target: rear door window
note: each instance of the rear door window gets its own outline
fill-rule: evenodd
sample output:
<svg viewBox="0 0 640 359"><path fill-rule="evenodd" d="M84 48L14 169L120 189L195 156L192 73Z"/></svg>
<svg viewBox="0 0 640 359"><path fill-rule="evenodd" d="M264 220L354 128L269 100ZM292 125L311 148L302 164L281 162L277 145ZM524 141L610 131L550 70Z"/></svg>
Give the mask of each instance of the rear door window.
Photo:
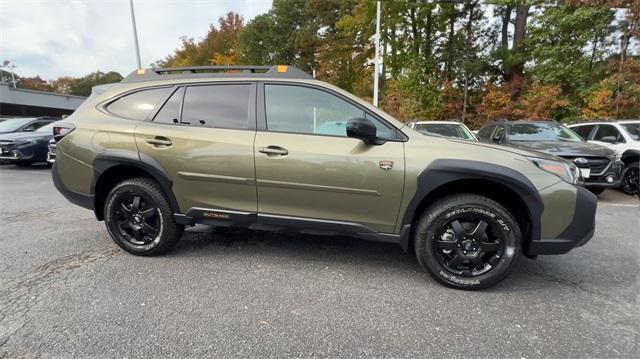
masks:
<svg viewBox="0 0 640 359"><path fill-rule="evenodd" d="M217 85L190 86L186 89L183 106L181 123L187 125L202 127L234 129L249 129L249 105L251 84L222 84Z"/></svg>
<svg viewBox="0 0 640 359"><path fill-rule="evenodd" d="M612 125L599 125L594 136L593 141L603 141L603 137L613 137L619 142L625 142L624 138L619 131L619 130Z"/></svg>
<svg viewBox="0 0 640 359"><path fill-rule="evenodd" d="M124 96L111 103L106 107L107 111L119 117L135 120L145 120L161 99L168 94L171 88L166 87L164 88L157 88L138 91Z"/></svg>

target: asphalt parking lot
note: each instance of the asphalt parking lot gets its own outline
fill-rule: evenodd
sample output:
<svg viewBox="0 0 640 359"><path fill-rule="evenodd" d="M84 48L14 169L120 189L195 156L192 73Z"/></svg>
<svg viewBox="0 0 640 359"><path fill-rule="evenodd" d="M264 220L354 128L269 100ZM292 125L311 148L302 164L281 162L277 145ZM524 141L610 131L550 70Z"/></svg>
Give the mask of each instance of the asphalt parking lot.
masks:
<svg viewBox="0 0 640 359"><path fill-rule="evenodd" d="M541 256L536 260L522 259L508 279L492 289L480 292L465 292L442 287L420 270L415 258L393 245L342 238L289 236L257 232L218 233L201 226L186 232L181 242L168 255L152 258L138 258L119 250L109 238L102 222L97 222L91 212L70 204L54 189L48 167L19 168L5 165L0 167L0 357L44 356L67 357L183 357L187 356L246 357L434 357L442 355L460 357L639 357L640 334L639 307L640 209L637 199L611 190L604 193L599 204L596 237L585 246L562 256Z"/></svg>

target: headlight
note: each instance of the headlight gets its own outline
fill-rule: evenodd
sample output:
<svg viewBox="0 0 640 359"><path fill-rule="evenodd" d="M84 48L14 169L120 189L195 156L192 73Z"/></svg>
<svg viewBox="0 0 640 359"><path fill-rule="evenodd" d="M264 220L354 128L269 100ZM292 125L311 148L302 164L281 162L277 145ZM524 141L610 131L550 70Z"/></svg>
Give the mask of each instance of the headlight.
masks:
<svg viewBox="0 0 640 359"><path fill-rule="evenodd" d="M577 184L580 177L580 173L578 168L574 164L564 161L559 161L544 159L533 157L526 157L539 168L545 171L553 174L565 181L572 184Z"/></svg>

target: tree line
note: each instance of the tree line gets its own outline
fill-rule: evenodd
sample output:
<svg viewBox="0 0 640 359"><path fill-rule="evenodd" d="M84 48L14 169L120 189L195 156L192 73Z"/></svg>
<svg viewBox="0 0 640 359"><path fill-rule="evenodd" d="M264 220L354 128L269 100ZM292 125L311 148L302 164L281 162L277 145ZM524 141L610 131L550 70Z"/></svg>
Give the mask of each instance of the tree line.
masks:
<svg viewBox="0 0 640 359"><path fill-rule="evenodd" d="M386 0L381 2L381 51L383 60L380 94L381 108L401 119L460 119L477 124L494 118L576 120L582 118L624 118L640 116L640 58L638 53L640 5L637 1L568 0L551 2L514 0L471 1L412 1ZM245 23L240 15L231 12L217 21L202 39L183 38L182 46L156 65L164 66L253 64L258 65L289 64L300 68L365 99L371 99L372 95L376 2L371 0L274 0L271 10Z"/></svg>
<svg viewBox="0 0 640 359"><path fill-rule="evenodd" d="M567 122L585 118L604 118L608 119L640 117L640 2L636 0L568 0L546 1L512 0L468 1L382 0L381 5L381 48L380 107L402 120L423 119L461 119L475 126L491 119L554 119ZM266 65L283 64L292 65L368 100L372 99L376 2L372 0L274 0L270 10L246 22L238 13L230 12L218 20L202 38L182 38L181 47L153 65L165 67L202 65ZM74 94L88 95L92 85L121 80L120 74L97 72L77 79L67 77L47 82L39 78L20 78L20 87Z"/></svg>

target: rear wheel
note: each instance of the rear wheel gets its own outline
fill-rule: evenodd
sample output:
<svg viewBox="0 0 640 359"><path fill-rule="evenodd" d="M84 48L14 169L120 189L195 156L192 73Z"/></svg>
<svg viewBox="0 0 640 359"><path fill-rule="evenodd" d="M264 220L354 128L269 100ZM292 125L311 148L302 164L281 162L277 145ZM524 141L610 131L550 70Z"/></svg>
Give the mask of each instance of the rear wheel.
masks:
<svg viewBox="0 0 640 359"><path fill-rule="evenodd" d="M623 173L622 180L622 184L621 189L627 194L634 195L640 193L640 163L638 162L627 165Z"/></svg>
<svg viewBox="0 0 640 359"><path fill-rule="evenodd" d="M473 194L458 194L441 199L426 210L419 220L414 239L416 253L419 263L437 280L447 286L460 289L480 289L490 287L505 278L512 269L520 254L522 241L520 229L515 219L503 206L488 198Z"/></svg>
<svg viewBox="0 0 640 359"><path fill-rule="evenodd" d="M176 243L181 237L184 227L176 224L168 199L157 183L151 179L143 178L134 178L119 183L112 189L107 197L104 210L106 226L112 238L116 244L128 252L136 255L149 256L163 253Z"/></svg>

